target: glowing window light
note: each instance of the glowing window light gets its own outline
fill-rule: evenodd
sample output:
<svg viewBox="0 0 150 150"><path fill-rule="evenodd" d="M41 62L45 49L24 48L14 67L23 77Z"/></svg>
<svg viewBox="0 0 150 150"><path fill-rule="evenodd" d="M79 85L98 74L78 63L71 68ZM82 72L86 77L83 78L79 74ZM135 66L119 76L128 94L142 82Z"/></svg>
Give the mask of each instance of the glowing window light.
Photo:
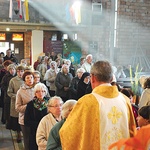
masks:
<svg viewBox="0 0 150 150"><path fill-rule="evenodd" d="M79 1L75 1L72 6L72 7L74 14L76 24L82 23L81 22L81 2Z"/></svg>

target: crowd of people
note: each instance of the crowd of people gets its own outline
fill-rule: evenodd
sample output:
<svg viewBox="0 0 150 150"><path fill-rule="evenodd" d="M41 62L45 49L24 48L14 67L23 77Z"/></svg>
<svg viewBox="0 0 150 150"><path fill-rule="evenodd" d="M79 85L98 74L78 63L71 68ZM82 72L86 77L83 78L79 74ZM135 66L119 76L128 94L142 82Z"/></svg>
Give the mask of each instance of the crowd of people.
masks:
<svg viewBox="0 0 150 150"><path fill-rule="evenodd" d="M133 127L134 125L139 131L141 128L150 124L150 96L149 92L150 84L150 79L148 76L144 81L144 85L142 93L138 104L132 89L124 88L117 84L116 76L112 65L107 61L99 61L93 62L93 57L90 53L84 58L82 57L79 64L75 67L69 59L63 59L61 54L56 55L53 51L51 55L39 56L32 66L34 67L29 67L26 60L22 59L19 63L9 48L6 53L6 57L1 55L0 84L1 93L0 98L0 105L2 108L1 122L6 125L6 129L16 131L17 135L16 139L19 144L23 140L24 146L24 150L54 150L58 149L69 150L107 150L113 143L117 143L120 139L126 139L134 136L135 131ZM120 66L120 74L124 75L122 72L122 68ZM23 139L21 136L21 131L23 135Z"/></svg>

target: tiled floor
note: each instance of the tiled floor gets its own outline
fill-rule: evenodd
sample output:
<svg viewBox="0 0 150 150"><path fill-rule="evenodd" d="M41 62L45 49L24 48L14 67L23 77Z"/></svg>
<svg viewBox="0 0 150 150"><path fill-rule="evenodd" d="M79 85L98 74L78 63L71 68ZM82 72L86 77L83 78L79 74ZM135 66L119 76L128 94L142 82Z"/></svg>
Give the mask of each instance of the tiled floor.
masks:
<svg viewBox="0 0 150 150"><path fill-rule="evenodd" d="M15 150L14 147L14 146L11 134L10 130L8 130L4 127L6 126L2 124L0 120L0 149L1 150ZM2 110L0 107L0 118L1 120L1 110Z"/></svg>

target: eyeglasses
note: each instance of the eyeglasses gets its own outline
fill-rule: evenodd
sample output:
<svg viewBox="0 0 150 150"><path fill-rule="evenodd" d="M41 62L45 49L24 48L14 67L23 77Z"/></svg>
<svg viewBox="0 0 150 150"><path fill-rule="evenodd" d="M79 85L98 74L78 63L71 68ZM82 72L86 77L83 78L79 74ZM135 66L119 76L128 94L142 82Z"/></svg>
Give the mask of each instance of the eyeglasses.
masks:
<svg viewBox="0 0 150 150"><path fill-rule="evenodd" d="M54 107L55 108L62 107L63 103L60 103L62 104L51 106L53 105L49 105L49 107Z"/></svg>

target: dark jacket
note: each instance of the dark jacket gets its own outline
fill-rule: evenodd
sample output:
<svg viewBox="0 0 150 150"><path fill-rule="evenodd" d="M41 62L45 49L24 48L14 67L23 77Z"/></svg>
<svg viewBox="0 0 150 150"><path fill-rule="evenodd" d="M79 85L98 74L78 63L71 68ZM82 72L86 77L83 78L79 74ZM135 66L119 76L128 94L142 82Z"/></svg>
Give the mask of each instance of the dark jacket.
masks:
<svg viewBox="0 0 150 150"><path fill-rule="evenodd" d="M27 106L25 112L24 120L24 124L29 127L30 127L30 138L29 136L30 144L30 150L38 150L38 147L36 143L36 131L39 123L42 118L46 115L47 115L47 108L46 108L42 110L41 111L34 107L33 101L35 100L35 99L31 101L27 104Z"/></svg>
<svg viewBox="0 0 150 150"><path fill-rule="evenodd" d="M70 85L69 90L70 88L70 99L74 99L77 100L78 98L77 93L78 83L80 79L76 76L76 77L73 78Z"/></svg>
<svg viewBox="0 0 150 150"><path fill-rule="evenodd" d="M59 72L56 77L55 81L56 91L56 95L62 97L68 97L69 99L69 90L67 91L64 90L64 87L68 87L68 89L72 79L73 78L71 73L69 73L66 75L61 72Z"/></svg>

